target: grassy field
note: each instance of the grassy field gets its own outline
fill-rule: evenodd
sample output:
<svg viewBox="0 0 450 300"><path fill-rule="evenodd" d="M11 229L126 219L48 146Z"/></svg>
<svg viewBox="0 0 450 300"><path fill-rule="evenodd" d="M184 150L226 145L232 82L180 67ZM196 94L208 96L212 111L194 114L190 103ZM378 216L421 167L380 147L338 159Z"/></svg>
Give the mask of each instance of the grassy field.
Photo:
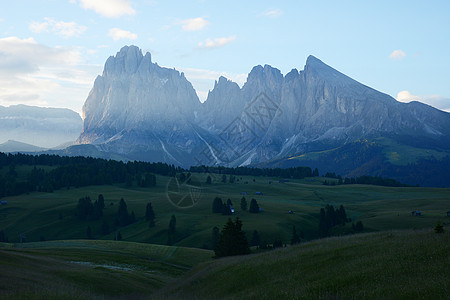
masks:
<svg viewBox="0 0 450 300"><path fill-rule="evenodd" d="M212 185L205 184L207 174L194 174L190 185L177 184L172 178L157 176L157 186L152 188L128 187L124 185L94 186L56 190L52 193L37 193L4 198L9 204L0 206L0 230L4 231L10 243L0 244L0 299L90 299L131 298L135 299L160 298L305 298L313 299L416 298L441 299L448 294L449 256L449 234L437 235L430 231L438 221L450 224L450 218L445 215L450 209L450 189L405 187L395 188L365 185L322 186L325 177L309 178L282 183L276 178L237 176L236 183L221 183L221 176L213 176ZM248 240L254 230L258 230L262 240L269 244L278 239L289 245L293 226L302 231L309 242L296 246L249 256L212 260L213 252L202 248L211 248L212 227L222 228L229 216L211 213L213 199L217 196L225 201L230 197L237 211L232 215L241 218ZM352 221L363 221L365 234L316 240L318 236L319 210L327 204L343 205ZM104 196L106 205L101 221L81 221L75 215L78 198L89 196L95 201L100 193ZM137 218L135 223L105 235L101 233L102 222L107 221L112 229L121 197L125 199L129 212L134 211ZM248 203L255 197L263 210L255 215L240 209L240 200L244 191ZM173 214L177 217L174 247L166 246L169 221ZM156 226L151 228L144 218L147 202L152 203L156 216ZM351 223L333 228L336 235L351 231ZM85 240L88 225L92 230L94 240ZM423 215L419 217L410 215L412 210L420 210ZM120 230L123 241L112 241Z"/></svg>
<svg viewBox="0 0 450 300"><path fill-rule="evenodd" d="M211 231L214 226L221 228L229 217L211 213L212 201L217 195L225 201L230 197L237 212L233 215L241 218L249 240L254 229L258 231L262 239L269 243L280 237L285 244L289 242L293 225L304 233L307 240L317 238L319 209L327 204L338 206L343 204L349 217L354 221L362 220L366 231L374 231L395 229L432 228L438 221L447 222L446 212L450 210L450 189L418 188L394 188L363 185L321 186L322 178L311 178L280 183L274 178L239 176L235 183L221 183L218 176L211 185L204 185L206 174L194 174L192 185L200 186L195 191L195 204L188 203L193 192L189 186L180 186L176 194L169 178L157 176L157 187L147 188L117 186L95 186L57 190L52 193L37 193L5 198L9 203L0 207L0 229L4 231L10 242L19 242L19 235L26 236L27 243L48 240L84 239L89 225L95 239L114 240L115 232L105 235L101 234L102 221L106 220L112 229L117 212L119 200L123 197L126 201L129 212L134 211L138 220L133 224L120 230L123 240L156 244L166 244L168 226L171 215L175 215L177 219L175 245L200 248L211 248ZM100 193L104 195L106 205L103 220L91 221L80 221L75 215L75 210L79 197L90 196L94 201ZM249 204L251 198L256 198L263 211L258 214L252 214L247 211L241 211L239 204L242 192L247 192L246 198ZM148 202L152 203L156 216L156 227L150 228L144 219L145 209ZM180 208L172 204L186 195L187 206L182 202ZM419 210L424 214L420 217L411 216L412 210ZM343 232L350 230L351 223L337 230ZM260 191L264 195L255 195ZM288 214L291 209L294 213Z"/></svg>
<svg viewBox="0 0 450 300"><path fill-rule="evenodd" d="M213 253L207 250L115 241L102 241L73 240L65 241L26 243L16 245L10 244L0 244L0 299L85 299L124 298L143 299L161 288L171 283L200 262L211 260Z"/></svg>
<svg viewBox="0 0 450 300"><path fill-rule="evenodd" d="M447 299L450 292L449 278L450 274L450 234L438 234L429 230L409 231L389 231L330 238L319 240L260 254L220 259L202 264L187 274L182 280L165 288L157 294L156 298L169 299L352 299Z"/></svg>

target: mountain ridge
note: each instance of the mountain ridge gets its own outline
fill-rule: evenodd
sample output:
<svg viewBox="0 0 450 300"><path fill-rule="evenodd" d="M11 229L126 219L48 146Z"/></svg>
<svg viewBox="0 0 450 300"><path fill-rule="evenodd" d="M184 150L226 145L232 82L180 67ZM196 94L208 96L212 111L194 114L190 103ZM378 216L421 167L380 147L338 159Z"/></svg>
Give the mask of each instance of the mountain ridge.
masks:
<svg viewBox="0 0 450 300"><path fill-rule="evenodd" d="M416 140L444 151L450 151L450 114L419 103L400 103L390 96L360 83L310 55L307 59L303 70L293 69L284 76L280 70L269 65L259 65L252 68L242 88L232 81L222 76L218 78L204 103L200 102L192 85L183 74L173 69L163 68L152 62L150 53L144 54L137 46L125 46L114 56L108 58L102 75L98 76L82 110L85 116L83 131L77 141L78 144L93 144L103 151L114 152L130 159L137 157L149 161L162 161L186 167L200 164L233 166L263 164L268 161L315 151L331 149L359 139L373 139L379 137L385 137L411 144Z"/></svg>

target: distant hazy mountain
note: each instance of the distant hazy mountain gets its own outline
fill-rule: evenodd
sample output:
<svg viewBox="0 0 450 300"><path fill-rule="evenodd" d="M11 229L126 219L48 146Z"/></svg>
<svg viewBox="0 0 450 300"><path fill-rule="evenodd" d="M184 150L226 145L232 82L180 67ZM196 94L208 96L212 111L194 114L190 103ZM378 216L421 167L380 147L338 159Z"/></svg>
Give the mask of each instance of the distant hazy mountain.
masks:
<svg viewBox="0 0 450 300"><path fill-rule="evenodd" d="M45 150L45 148L43 148L28 144L12 140L8 140L7 142L0 144L0 152L5 152L3 153L12 152L36 152Z"/></svg>
<svg viewBox="0 0 450 300"><path fill-rule="evenodd" d="M57 146L61 144L76 140L82 130L82 119L77 113L69 109L51 108L46 108L22 105L14 105L16 106L4 107L0 106L0 143L12 140L32 145L43 148L49 148Z"/></svg>
<svg viewBox="0 0 450 300"><path fill-rule="evenodd" d="M85 118L83 131L78 140L78 144L94 144L97 150L129 159L139 159L149 161L162 161L187 167L195 164L236 166L243 165L276 166L294 166L298 163L306 163L300 158L309 153L308 162L314 165L314 159L319 162L324 152L349 144L347 158L357 157L365 143L354 143L358 141L384 139L376 159L381 160L376 167L362 169L360 164L345 168L339 164L327 163L321 171L342 171L346 174L362 175L370 169L370 174L387 175L376 171L384 164L396 163L388 157L391 150L401 156L407 150L408 158L402 157L401 162L413 163L419 158L423 158L423 152L413 149L432 149L441 154L429 158L441 158L450 153L450 114L418 102L403 104L389 96L359 83L325 64L313 56L308 57L303 71L293 70L284 76L279 70L268 65L254 67L249 74L246 82L242 88L224 77L220 77L204 103L200 103L192 86L183 74L173 69L163 68L152 62L150 54L143 55L140 49L129 45L107 60L102 76L98 76L83 108ZM373 160L374 156L366 155L363 164Z"/></svg>

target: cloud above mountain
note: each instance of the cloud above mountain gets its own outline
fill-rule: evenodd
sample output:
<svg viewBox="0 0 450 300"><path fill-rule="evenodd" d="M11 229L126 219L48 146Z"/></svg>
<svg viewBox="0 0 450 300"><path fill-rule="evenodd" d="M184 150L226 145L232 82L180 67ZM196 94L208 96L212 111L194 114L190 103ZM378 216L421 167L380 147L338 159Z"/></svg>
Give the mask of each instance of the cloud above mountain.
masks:
<svg viewBox="0 0 450 300"><path fill-rule="evenodd" d="M217 38L212 39L208 38L204 41L199 43L198 45L200 49L201 48L210 49L219 48L231 43L236 40L236 36L232 35L234 36Z"/></svg>
<svg viewBox="0 0 450 300"><path fill-rule="evenodd" d="M450 98L442 97L444 96L436 95L420 96L414 95L408 91L404 90L406 91L400 91L397 95L396 100L400 102L408 103L414 101L418 101L429 105L444 111L449 112L450 112Z"/></svg>
<svg viewBox="0 0 450 300"><path fill-rule="evenodd" d="M86 26L80 25L74 22L57 21L51 18L44 18L44 22L32 22L29 27L32 32L37 33L46 33L50 32L64 38L75 37L79 36L88 29Z"/></svg>
<svg viewBox="0 0 450 300"><path fill-rule="evenodd" d="M208 21L201 17L196 18L188 19L177 22L177 24L181 25L182 29L185 31L198 31L204 29L209 23Z"/></svg>
<svg viewBox="0 0 450 300"><path fill-rule="evenodd" d="M137 34L131 32L126 30L124 30L117 28L113 28L109 30L108 35L108 36L112 37L115 41L122 39L126 39L133 40L137 39Z"/></svg>
<svg viewBox="0 0 450 300"><path fill-rule="evenodd" d="M399 49L395 50L389 55L389 59L390 58L394 60L398 60L397 61L404 59L406 57L406 53L403 51Z"/></svg>
<svg viewBox="0 0 450 300"><path fill-rule="evenodd" d="M132 7L130 1L126 0L70 0L71 2L79 5L83 8L87 10L93 10L97 13L105 17L112 18L117 18L126 15L135 15L136 11Z"/></svg>

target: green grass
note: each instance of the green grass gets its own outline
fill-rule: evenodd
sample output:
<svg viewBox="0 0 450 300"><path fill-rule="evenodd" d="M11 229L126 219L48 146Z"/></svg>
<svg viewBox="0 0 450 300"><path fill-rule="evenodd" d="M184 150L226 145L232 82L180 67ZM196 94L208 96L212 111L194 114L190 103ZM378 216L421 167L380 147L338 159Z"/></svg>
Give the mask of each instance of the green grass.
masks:
<svg viewBox="0 0 450 300"><path fill-rule="evenodd" d="M266 253L222 259L202 264L187 274L178 282L163 289L157 296L166 299L194 299L206 297L210 299L448 299L450 288L448 280L450 273L450 237L448 233L438 235L428 229L419 231L391 231L331 238L311 242Z"/></svg>
<svg viewBox="0 0 450 300"><path fill-rule="evenodd" d="M410 163L416 163L419 159L430 158L434 158L439 160L443 159L446 155L450 155L448 151L441 151L430 149L418 148L404 144L400 144L393 140L386 138L378 138L374 141L383 146L383 151L385 155L389 162L395 165L400 165L404 166Z"/></svg>
<svg viewBox="0 0 450 300"><path fill-rule="evenodd" d="M448 234L440 236L428 232L439 222L450 223L446 213L449 209L450 189L405 187L397 188L363 185L322 186L323 178L309 178L282 183L276 178L238 176L235 183L220 183L220 175L209 185L204 184L207 174L195 174L192 183L202 188L195 204L185 208L175 207L168 197L168 177L157 176L157 186L152 188L126 187L122 185L62 189L49 193L37 193L3 198L9 203L0 207L0 230L4 231L12 244L0 244L0 299L62 299L145 298L163 288L167 289L157 297L214 298L345 298L441 298L448 289L440 274L449 275ZM277 238L289 244L293 225L312 242L267 253L211 261L212 251L198 249L211 247L211 236L214 225L221 229L229 217L211 213L212 201L216 196L233 201L237 217L241 218L248 239L256 229L264 242L271 243ZM79 198L89 196L94 200L103 193L106 206L103 219L108 221L111 226L117 214L119 200L123 197L127 202L129 212L134 211L138 221L120 230L124 242L113 241L115 234L101 235L102 221L79 221L75 215L75 209ZM327 204L338 206L343 204L352 221L362 220L366 232L380 231L376 233L317 240L319 210ZM256 198L263 211L259 215L240 210L241 192L247 192L246 199ZM175 247L166 247L168 224L172 214L177 217ZM152 203L156 216L156 226L151 229L143 218L148 201ZM338 234L350 231L351 223L332 229ZM85 240L87 226L91 227L95 240ZM181 188L179 197L190 195L189 187ZM424 215L416 218L409 213L419 209ZM19 244L19 234L26 235L26 243ZM407 232L395 231L400 229L416 230ZM41 237L48 242L40 242Z"/></svg>
<svg viewBox="0 0 450 300"><path fill-rule="evenodd" d="M74 241L61 241L17 244L0 244L0 299L27 299L31 298L44 299L82 299L120 297L144 298L182 275L193 266L201 262L211 260L213 252L206 250L125 242L73 240Z"/></svg>
<svg viewBox="0 0 450 300"><path fill-rule="evenodd" d="M449 209L450 189L426 188L396 188L362 185L327 186L319 185L324 178L311 178L281 183L275 178L242 176L238 176L239 181L234 184L215 182L211 185L203 185L197 204L188 208L177 208L167 198L167 177L157 176L158 185L153 188L126 188L120 185L110 186L93 186L58 190L51 193L34 193L13 197L7 197L8 205L0 206L0 229L4 231L11 242L19 242L19 234L25 234L29 243L42 240L85 239L87 226L91 227L95 239L114 240L114 233L101 235L102 220L94 221L79 221L75 215L75 210L79 197L90 196L94 201L100 193L105 197L104 219L108 221L111 227L117 214L119 200L123 197L127 203L129 212L134 211L138 219L136 223L120 230L123 239L127 241L161 244L166 244L168 224L172 213L177 217L177 229L175 245L200 248L211 247L211 231L214 226L221 228L229 217L211 213L212 200L218 195L225 201L229 198L233 201L236 212L234 216L240 217L249 238L254 230L258 230L263 240L270 243L280 237L285 244L289 242L292 228L295 224L298 231L303 231L307 239L317 238L319 209L327 204L338 206L343 203L349 217L354 221L361 220L367 231L416 228L432 228L439 220L446 222L446 213ZM257 199L263 213L255 214L240 210L240 192L248 192L246 197L249 204L251 198ZM152 202L156 217L156 227L150 228L144 219L145 209L148 202ZM205 182L205 174L194 174L194 181ZM412 217L409 212L417 209L422 211L423 217ZM351 224L347 224L341 231L346 232ZM263 192L264 196L254 195L257 191ZM289 209L295 214L288 214Z"/></svg>

